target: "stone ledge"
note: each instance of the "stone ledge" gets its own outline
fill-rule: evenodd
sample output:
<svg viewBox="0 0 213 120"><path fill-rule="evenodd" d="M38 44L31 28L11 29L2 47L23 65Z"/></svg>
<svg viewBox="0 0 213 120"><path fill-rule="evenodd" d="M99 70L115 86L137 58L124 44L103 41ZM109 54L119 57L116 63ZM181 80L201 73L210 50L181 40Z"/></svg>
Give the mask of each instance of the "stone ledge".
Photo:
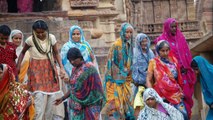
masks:
<svg viewBox="0 0 213 120"><path fill-rule="evenodd" d="M212 49L213 43L213 32L210 32L204 36L200 39L193 43L190 47L192 54L194 55L200 52L213 51L213 47Z"/></svg>
<svg viewBox="0 0 213 120"><path fill-rule="evenodd" d="M67 11L45 11L43 12L37 12L21 13L0 13L0 22L11 21L18 20L22 20L37 18L37 19L42 18L40 19L44 18L59 17L64 17L62 18L68 17L67 15Z"/></svg>

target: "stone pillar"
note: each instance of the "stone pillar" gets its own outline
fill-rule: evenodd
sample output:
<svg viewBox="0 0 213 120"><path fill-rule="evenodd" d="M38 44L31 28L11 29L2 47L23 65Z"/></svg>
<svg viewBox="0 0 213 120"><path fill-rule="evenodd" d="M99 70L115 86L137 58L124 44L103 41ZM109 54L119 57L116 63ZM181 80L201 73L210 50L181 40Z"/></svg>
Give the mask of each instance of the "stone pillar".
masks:
<svg viewBox="0 0 213 120"><path fill-rule="evenodd" d="M103 32L103 34L101 38L102 39L104 40L105 44L104 46L106 47L110 47L112 43L116 40L115 33L115 22L112 20L108 20L110 21L103 21L100 23L101 29Z"/></svg>
<svg viewBox="0 0 213 120"><path fill-rule="evenodd" d="M177 13L176 13L178 8L177 7L177 1L175 0L170 0L170 13L172 18L177 18Z"/></svg>
<svg viewBox="0 0 213 120"><path fill-rule="evenodd" d="M187 11L188 17L187 15L188 20L196 20L195 7L194 0L187 0Z"/></svg>
<svg viewBox="0 0 213 120"><path fill-rule="evenodd" d="M213 5L212 7L213 1L211 0L204 0L203 9L203 19L205 20L207 32L212 32L213 30L213 22L212 24L213 18L212 19L213 16Z"/></svg>
<svg viewBox="0 0 213 120"><path fill-rule="evenodd" d="M115 40L116 39L115 34L115 22L112 20L109 21L109 25L110 29L109 27L110 32L109 30L110 35L109 35L111 40Z"/></svg>

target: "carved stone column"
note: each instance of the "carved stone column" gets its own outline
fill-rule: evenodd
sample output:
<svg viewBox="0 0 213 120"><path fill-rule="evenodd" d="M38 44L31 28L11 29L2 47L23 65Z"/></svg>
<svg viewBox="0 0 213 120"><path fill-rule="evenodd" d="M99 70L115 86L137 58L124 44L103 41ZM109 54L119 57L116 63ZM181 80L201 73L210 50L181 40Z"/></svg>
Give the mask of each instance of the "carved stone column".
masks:
<svg viewBox="0 0 213 120"><path fill-rule="evenodd" d="M205 20L207 32L212 32L213 30L213 22L212 24L213 18L213 5L212 7L213 1L211 0L204 0L203 9L203 19Z"/></svg>
<svg viewBox="0 0 213 120"><path fill-rule="evenodd" d="M187 0L187 8L188 20L196 20L195 13L195 11L194 0Z"/></svg>

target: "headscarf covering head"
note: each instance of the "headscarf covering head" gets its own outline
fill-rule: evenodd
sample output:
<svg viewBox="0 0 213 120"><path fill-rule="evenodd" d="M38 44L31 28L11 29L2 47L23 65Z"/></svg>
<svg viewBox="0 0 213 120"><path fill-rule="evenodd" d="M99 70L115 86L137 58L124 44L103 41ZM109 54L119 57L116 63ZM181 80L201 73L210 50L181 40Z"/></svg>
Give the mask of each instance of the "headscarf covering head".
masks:
<svg viewBox="0 0 213 120"><path fill-rule="evenodd" d="M168 47L170 50L170 46L169 43L165 40L161 40L157 42L156 47L156 51L158 54L159 56L159 51L164 47Z"/></svg>
<svg viewBox="0 0 213 120"><path fill-rule="evenodd" d="M81 58L83 61L83 57L79 49L74 47L72 48L70 48L67 54L67 59L70 60L74 60L78 58Z"/></svg>
<svg viewBox="0 0 213 120"><path fill-rule="evenodd" d="M136 40L135 44L136 42L135 47L136 45L139 50L141 47L141 42L146 38L148 40L147 47L147 51L149 49L150 45L151 44L150 39L146 34L142 33L141 33L136 36Z"/></svg>
<svg viewBox="0 0 213 120"><path fill-rule="evenodd" d="M81 27L80 27L76 25L72 25L74 26L70 27L69 36L69 40L72 42L76 43L76 42L72 40L72 35L74 31L74 30L78 29L80 32L80 42L79 40L80 43L85 41L84 33Z"/></svg>
<svg viewBox="0 0 213 120"><path fill-rule="evenodd" d="M9 38L9 42L13 42L13 40L12 40L15 35L20 34L21 34L22 38L21 41L21 43L18 47L17 45L16 51L16 55L19 56L23 48L23 41L24 43L23 39L24 41L24 36L22 32L19 30L15 29L11 31ZM16 61L17 61L17 60L16 59Z"/></svg>
<svg viewBox="0 0 213 120"><path fill-rule="evenodd" d="M22 37L21 42L21 43L18 47L23 45L23 41L24 37L22 32L20 30L16 29L15 29L11 31L9 38L9 42L13 42L13 40L12 40L15 35L20 34L21 34Z"/></svg>
<svg viewBox="0 0 213 120"><path fill-rule="evenodd" d="M198 68L198 66L197 62L193 59L191 63L191 67L194 69Z"/></svg>
<svg viewBox="0 0 213 120"><path fill-rule="evenodd" d="M169 18L165 20L164 23L164 32L165 32L169 35L167 36L172 36L170 25L173 23L177 23L176 24L177 27L178 25L177 21L173 18ZM178 30L178 27L177 28ZM177 31L176 30L176 32L177 32Z"/></svg>
<svg viewBox="0 0 213 120"><path fill-rule="evenodd" d="M124 42L129 41L125 39L127 38L124 36L126 36L126 32L127 28L131 28L133 30L132 24L131 26L130 24L125 22L125 24L124 22L121 26L120 36L123 42L124 40ZM131 38L129 39L132 39L132 35Z"/></svg>
<svg viewBox="0 0 213 120"><path fill-rule="evenodd" d="M155 98L155 99L158 103L162 103L164 101L162 99L156 91L152 88L148 88L144 91L143 95L143 99L145 103L149 98Z"/></svg>
<svg viewBox="0 0 213 120"><path fill-rule="evenodd" d="M208 105L211 105L213 102L213 88L212 90L213 81L211 77L213 76L213 65L209 63L206 59L200 56L196 56L196 57L192 59L195 60L198 66L200 73L200 78L201 86L204 97L205 100Z"/></svg>

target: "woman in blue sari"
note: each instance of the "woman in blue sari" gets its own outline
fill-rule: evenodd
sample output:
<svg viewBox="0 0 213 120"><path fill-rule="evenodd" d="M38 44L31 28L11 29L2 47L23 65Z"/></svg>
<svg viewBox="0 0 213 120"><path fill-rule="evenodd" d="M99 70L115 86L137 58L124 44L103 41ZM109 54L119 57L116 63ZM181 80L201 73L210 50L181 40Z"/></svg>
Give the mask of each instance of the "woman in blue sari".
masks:
<svg viewBox="0 0 213 120"><path fill-rule="evenodd" d="M195 72L199 77L201 84L202 91L204 98L205 101L208 106L209 104L209 109L210 107L208 114L206 118L206 120L212 120L213 118L213 87L212 89L213 82L212 78L213 74L213 65L209 63L206 59L200 56L196 56L195 58L194 56L192 63L191 61L191 66L194 70Z"/></svg>
<svg viewBox="0 0 213 120"><path fill-rule="evenodd" d="M142 98L138 96L136 96L138 89L144 88L142 87L146 85L147 67L148 69L149 60L150 60L155 57L153 52L150 48L150 46L151 42L149 38L146 34L140 33L136 36L135 42L135 46L133 50L133 66L132 77L134 82L133 89L133 94L135 98L134 106L135 112L135 117L143 107L143 103L140 103L143 101L139 100Z"/></svg>
<svg viewBox="0 0 213 120"><path fill-rule="evenodd" d="M134 81L135 86L144 86L146 83L147 70L149 62L149 60L155 57L153 52L150 48L150 41L149 37L145 34L141 33L136 36L135 46L133 50L133 68L132 77ZM134 94L138 93L137 92L137 88L135 92L134 90Z"/></svg>
<svg viewBox="0 0 213 120"><path fill-rule="evenodd" d="M79 49L80 50L83 57L86 62L93 62L97 69L98 69L98 64L96 62L94 54L91 47L87 41L85 39L83 29L76 25L74 25L70 28L69 35L69 41L64 44L61 49L61 53L62 63L64 66L66 72L69 76L71 75L73 66L72 66L67 58L67 54L69 49L74 47Z"/></svg>

